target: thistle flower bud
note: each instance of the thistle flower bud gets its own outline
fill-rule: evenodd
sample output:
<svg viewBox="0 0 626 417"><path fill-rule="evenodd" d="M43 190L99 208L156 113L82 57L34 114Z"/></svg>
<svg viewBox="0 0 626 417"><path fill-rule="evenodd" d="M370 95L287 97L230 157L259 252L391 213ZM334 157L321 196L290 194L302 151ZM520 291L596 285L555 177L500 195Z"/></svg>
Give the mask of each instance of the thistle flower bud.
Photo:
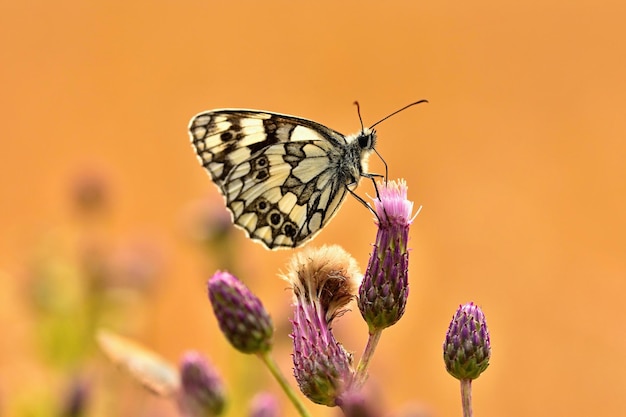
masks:
<svg viewBox="0 0 626 417"><path fill-rule="evenodd" d="M409 227L413 219L412 215L413 203L407 199L408 188L404 179L397 182L393 181L378 186L380 199L374 199L374 206L378 219L378 230L374 246L363 281L359 289L358 305L363 317L368 324L370 333L381 330L394 324L401 318L404 313L409 291L408 280L408 271L409 253L407 248Z"/></svg>
<svg viewBox="0 0 626 417"><path fill-rule="evenodd" d="M315 403L335 407L337 398L345 391L352 381L352 357L336 340L322 314L311 305L296 305L293 322L293 331L292 335L294 346L293 355L294 375L301 391L305 396Z"/></svg>
<svg viewBox="0 0 626 417"><path fill-rule="evenodd" d="M60 415L63 417L80 417L87 414L86 411L90 394L90 386L84 378L77 377L70 382L71 384L63 403Z"/></svg>
<svg viewBox="0 0 626 417"><path fill-rule="evenodd" d="M338 405L341 409L345 417L374 417L384 415L378 408L376 403L371 399L370 395L362 390L353 390L345 393L338 401Z"/></svg>
<svg viewBox="0 0 626 417"><path fill-rule="evenodd" d="M315 403L335 407L337 399L349 388L353 378L352 357L336 340L331 330L332 320L346 311L342 309L352 298L356 290L356 283L360 276L354 260L339 246L325 246L319 249L306 249L293 257L286 278L290 281L294 294L294 312L292 337L294 346L293 355L294 375L303 394Z"/></svg>
<svg viewBox="0 0 626 417"><path fill-rule="evenodd" d="M73 202L80 214L86 215L95 214L104 211L110 202L111 186L107 173L95 168L91 167L82 170L72 181L70 193Z"/></svg>
<svg viewBox="0 0 626 417"><path fill-rule="evenodd" d="M180 367L181 381L181 388L178 399L179 406L183 414L189 417L216 416L220 415L224 411L225 400L223 384L220 378L215 370L200 353L190 351L185 353L182 359Z"/></svg>
<svg viewBox="0 0 626 417"><path fill-rule="evenodd" d="M277 400L275 396L269 393L258 393L252 400L250 406L249 417L279 417L279 405Z"/></svg>
<svg viewBox="0 0 626 417"><path fill-rule="evenodd" d="M242 282L227 272L217 271L208 282L209 298L218 321L220 328L231 344L238 350L244 353L262 353L270 350L272 345L273 328L271 319L261 302Z"/></svg>
<svg viewBox="0 0 626 417"><path fill-rule="evenodd" d="M443 355L446 369L451 375L460 380L474 380L488 367L491 351L489 333L484 315L479 307L470 302L459 307L452 319L443 344Z"/></svg>
<svg viewBox="0 0 626 417"><path fill-rule="evenodd" d="M183 210L181 218L185 234L202 249L206 251L209 256L225 269L234 269L238 263L237 259L240 254L240 252L233 249L234 239L234 228L230 213L226 210L220 197L216 196L213 198L204 198L192 202L186 207Z"/></svg>

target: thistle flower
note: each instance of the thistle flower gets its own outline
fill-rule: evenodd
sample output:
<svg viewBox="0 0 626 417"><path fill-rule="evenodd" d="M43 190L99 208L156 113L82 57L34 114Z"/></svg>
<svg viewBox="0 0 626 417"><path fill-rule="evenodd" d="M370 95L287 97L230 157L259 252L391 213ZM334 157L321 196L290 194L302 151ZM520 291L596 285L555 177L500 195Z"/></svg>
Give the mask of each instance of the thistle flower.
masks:
<svg viewBox="0 0 626 417"><path fill-rule="evenodd" d="M279 407L278 402L275 396L269 393L260 393L255 395L251 402L250 406L249 417L278 417L279 413Z"/></svg>
<svg viewBox="0 0 626 417"><path fill-rule="evenodd" d="M190 417L213 416L218 416L223 412L225 403L224 388L220 378L215 370L199 352L189 351L184 354L180 364L181 384L181 389L178 398L178 404L183 414Z"/></svg>
<svg viewBox="0 0 626 417"><path fill-rule="evenodd" d="M215 199L209 198L205 198L192 202L184 209L183 216L183 226L189 237L193 240L211 247L226 243L230 236L233 230L231 216L229 212L224 208L221 198L215 197Z"/></svg>
<svg viewBox="0 0 626 417"><path fill-rule="evenodd" d="M313 402L329 406L335 406L338 398L349 388L353 378L352 357L336 340L331 330L332 321L346 311L342 308L353 298L360 274L354 260L340 246L322 246L318 249L307 249L295 255L292 259L286 278L291 284L294 294L294 312L292 337L294 345L293 355L294 375L303 394Z"/></svg>
<svg viewBox="0 0 626 417"><path fill-rule="evenodd" d="M221 330L233 346L238 350L244 353L261 353L269 351L272 345L273 328L271 319L261 302L242 282L227 272L217 271L208 282L208 291L210 300Z"/></svg>
<svg viewBox="0 0 626 417"><path fill-rule="evenodd" d="M460 380L474 380L488 367L491 351L489 333L484 315L479 307L471 303L460 305L452 319L443 344L443 355L446 369L451 375Z"/></svg>
<svg viewBox="0 0 626 417"><path fill-rule="evenodd" d="M412 215L413 203L407 199L408 188L404 179L397 182L393 181L383 184L379 184L379 199L374 199L374 206L378 219L378 230L374 246L363 281L359 289L358 305L362 315L369 327L370 335L396 323L404 313L409 291L408 280L408 271L409 253L407 248L409 227L413 219Z"/></svg>
<svg viewBox="0 0 626 417"><path fill-rule="evenodd" d="M352 390L344 393L338 401L338 405L341 409L345 417L374 417L383 415L372 400L369 395L362 390Z"/></svg>
<svg viewBox="0 0 626 417"><path fill-rule="evenodd" d="M64 417L79 417L85 415L91 390L89 385L84 378L76 377L70 383L69 389L63 403L60 415Z"/></svg>
<svg viewBox="0 0 626 417"><path fill-rule="evenodd" d="M113 251L110 256L105 267L108 275L106 284L110 286L117 286L131 289L147 291L154 287L165 263L165 253L163 249L155 240L146 237L125 242Z"/></svg>
<svg viewBox="0 0 626 417"><path fill-rule="evenodd" d="M181 223L185 233L194 243L198 244L201 249L205 250L207 255L221 267L228 270L235 270L238 264L237 259L239 252L233 249L234 239L234 230L231 215L224 206L222 198L215 196L215 198L205 198L192 202L182 210Z"/></svg>
<svg viewBox="0 0 626 417"><path fill-rule="evenodd" d="M294 255L287 267L287 274L282 277L289 282L294 293L293 304L304 303L317 303L319 310L325 312L325 319L329 324L336 317L346 311L341 309L346 306L354 297L358 285L362 277L356 262L344 249L337 245L325 246L318 248L309 248Z"/></svg>
<svg viewBox="0 0 626 417"><path fill-rule="evenodd" d="M111 195L110 179L105 172L92 168L87 168L78 173L72 182L70 190L70 196L79 213L85 215L94 214L102 211L107 208Z"/></svg>

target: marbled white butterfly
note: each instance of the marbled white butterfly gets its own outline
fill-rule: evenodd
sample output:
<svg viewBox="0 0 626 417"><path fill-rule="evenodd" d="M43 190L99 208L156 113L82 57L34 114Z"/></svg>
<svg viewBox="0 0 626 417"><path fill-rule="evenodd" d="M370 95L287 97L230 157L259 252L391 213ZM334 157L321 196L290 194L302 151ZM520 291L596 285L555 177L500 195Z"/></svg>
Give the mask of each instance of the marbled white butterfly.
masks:
<svg viewBox="0 0 626 417"><path fill-rule="evenodd" d="M361 177L372 178L380 175L367 173L367 161L376 143L375 125L402 110L427 100L421 100L396 111L368 128L363 127L359 133L347 136L313 121L297 117L264 111L237 109L220 109L199 113L191 119L189 126L191 141L199 160L221 192L235 224L244 229L249 237L260 242L268 249L299 247L314 237L334 216L349 191L365 204L353 191Z"/></svg>

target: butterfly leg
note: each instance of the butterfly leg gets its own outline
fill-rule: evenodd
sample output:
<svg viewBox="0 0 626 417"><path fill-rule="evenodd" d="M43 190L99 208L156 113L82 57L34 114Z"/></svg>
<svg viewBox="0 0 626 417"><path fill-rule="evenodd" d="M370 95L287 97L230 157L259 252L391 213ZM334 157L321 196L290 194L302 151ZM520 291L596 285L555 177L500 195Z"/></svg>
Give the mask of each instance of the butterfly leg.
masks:
<svg viewBox="0 0 626 417"><path fill-rule="evenodd" d="M349 188L349 186L346 186L346 188L351 195L355 198L371 212L374 214L378 221L380 221L380 218L379 218L377 213L376 212L368 202L367 202L361 197Z"/></svg>
<svg viewBox="0 0 626 417"><path fill-rule="evenodd" d="M372 180L373 185L375 190L376 196L377 199L380 200L379 190L375 181L375 178L385 178L385 184L386 182L387 177L382 175L383 174L376 174L364 173L363 172L362 177Z"/></svg>
<svg viewBox="0 0 626 417"><path fill-rule="evenodd" d="M385 168L385 173L384 177L385 179L385 183L387 183L388 179L388 166L386 162L380 153L374 148L372 148L373 150L379 158L383 163ZM381 177L383 176L381 175L377 175Z"/></svg>
<svg viewBox="0 0 626 417"><path fill-rule="evenodd" d="M380 223L380 218L372 206L360 196L356 193L350 189L350 186L357 183L346 184L346 189L352 196L352 197L356 198L358 202L362 204L375 216L377 221ZM364 177L371 178L373 183L375 177L380 177L383 175L373 174L366 174L368 175L363 175ZM381 199L378 195L378 190L376 187L376 183L374 183L374 187L376 190L376 198Z"/></svg>
<svg viewBox="0 0 626 417"><path fill-rule="evenodd" d="M375 181L375 178L380 178L384 175L378 174L365 173L361 175L365 178L367 178L371 179L376 193L376 197L380 202L380 196L379 191L377 185ZM380 224L380 219L375 211L368 205L368 207L376 216ZM387 177L385 174L384 179L385 177L385 186L387 183ZM385 206L386 205L382 205L383 210L385 211L385 215L386 215ZM359 197L352 193L356 197L362 201Z"/></svg>

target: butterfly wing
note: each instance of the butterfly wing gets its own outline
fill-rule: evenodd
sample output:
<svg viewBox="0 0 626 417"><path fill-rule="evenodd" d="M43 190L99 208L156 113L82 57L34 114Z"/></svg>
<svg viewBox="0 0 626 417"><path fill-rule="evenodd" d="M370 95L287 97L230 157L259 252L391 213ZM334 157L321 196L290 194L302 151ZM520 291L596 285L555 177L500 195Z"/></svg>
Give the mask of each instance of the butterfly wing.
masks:
<svg viewBox="0 0 626 417"><path fill-rule="evenodd" d="M224 196L228 208L232 214L234 223L244 229L250 238L260 241L269 249L300 246L315 236L333 216L346 196L346 178L338 173L346 145L345 136L313 121L286 115L249 110L230 110L226 109L201 113L192 118L189 128L192 143L200 161Z"/></svg>

